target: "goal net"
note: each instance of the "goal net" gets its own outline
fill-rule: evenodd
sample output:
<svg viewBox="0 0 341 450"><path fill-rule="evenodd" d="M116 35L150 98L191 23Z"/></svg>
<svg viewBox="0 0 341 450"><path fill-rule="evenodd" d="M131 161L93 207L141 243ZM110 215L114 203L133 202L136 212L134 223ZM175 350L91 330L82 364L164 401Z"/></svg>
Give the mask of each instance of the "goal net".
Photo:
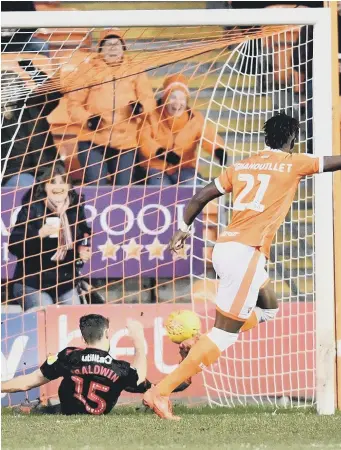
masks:
<svg viewBox="0 0 341 450"><path fill-rule="evenodd" d="M264 149L263 122L277 112L283 111L301 120L300 136L295 151L313 153L313 26L215 26L84 28L41 28L27 38L28 31L18 29L20 48L10 46L16 41L11 37L2 47L2 189L2 338L3 380L33 370L51 349L57 351L72 341L77 325L75 318L89 311L106 311L122 324L125 315L138 315L153 338L152 350L163 340L162 320L173 308L191 307L201 316L204 332L213 325L217 282L211 259L213 244L230 218L233 206L228 195L210 204L195 222L195 233L182 252L174 258L165 247L181 220L184 207L194 192L213 180L225 167ZM205 387L188 393L195 398L206 394L210 404L233 405L253 403L310 406L316 402L315 319L316 313L314 180L309 176L300 185L295 201L272 246L268 269L280 303L280 314L274 321L242 334L238 342L195 382ZM66 229L59 210L52 207L66 189L69 204L66 210L69 225ZM49 44L44 54L26 50L34 38ZM170 371L170 366L154 357L157 378ZM3 397L4 404L18 404L23 398L13 395ZM66 338L53 343L66 320ZM113 355L121 358L132 354L127 350ZM45 398L57 394L55 390L45 392ZM54 309L53 303L69 309ZM63 184L65 171L69 185Z"/></svg>
<svg viewBox="0 0 341 450"><path fill-rule="evenodd" d="M254 402L258 404L275 403L283 406L292 405L305 406L315 404L315 332L314 327L315 305L314 260L314 177L307 177L300 185L294 202L273 243L267 269L281 304L279 317L248 332L242 333L237 344L232 348L214 365L203 374L209 400L212 404L233 405ZM241 42L229 55L220 72L206 112L205 122L207 126L214 124L224 137L230 163L234 163L264 149L262 127L265 121L279 111L283 111L299 120L301 125L299 141L294 151L313 153L312 132L312 53L313 39L311 27L306 26L289 29L258 40ZM211 229L216 226L219 233L229 223L233 209L232 198L226 197L214 203L217 211L216 221L207 220L203 223L206 249L211 253L214 242ZM193 277L199 282L209 284L213 301L218 284L210 257L204 260L205 268L203 275ZM210 182L214 179L212 159L205 158L201 144L198 157L198 173L201 166L205 166L210 174ZM208 313L205 317L208 328L212 327L214 316ZM234 77L238 78L235 83L231 82ZM194 235L193 240L201 239Z"/></svg>

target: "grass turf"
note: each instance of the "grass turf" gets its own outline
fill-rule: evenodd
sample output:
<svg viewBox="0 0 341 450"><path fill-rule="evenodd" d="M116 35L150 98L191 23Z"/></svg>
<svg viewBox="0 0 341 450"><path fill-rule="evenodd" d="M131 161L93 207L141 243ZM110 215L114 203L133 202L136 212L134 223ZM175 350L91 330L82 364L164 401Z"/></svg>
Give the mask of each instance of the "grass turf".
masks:
<svg viewBox="0 0 341 450"><path fill-rule="evenodd" d="M268 409L251 407L234 409L201 407L193 409L179 406L174 411L183 417L180 422L163 421L149 412L145 413L134 408L118 407L110 415L98 417L88 416L32 415L22 415L9 410L2 409L2 449L82 449L86 450L117 449L208 449L251 450L326 449L330 450L341 449L341 413L334 416L317 416L315 411L311 410Z"/></svg>

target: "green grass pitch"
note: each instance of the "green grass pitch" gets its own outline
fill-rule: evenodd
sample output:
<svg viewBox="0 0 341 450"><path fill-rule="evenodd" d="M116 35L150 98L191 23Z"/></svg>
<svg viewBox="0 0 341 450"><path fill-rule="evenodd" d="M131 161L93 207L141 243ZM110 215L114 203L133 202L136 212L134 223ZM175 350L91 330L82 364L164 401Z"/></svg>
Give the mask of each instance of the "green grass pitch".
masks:
<svg viewBox="0 0 341 450"><path fill-rule="evenodd" d="M144 412L132 407L118 407L109 415L100 417L84 416L36 415L38 414L24 415L2 409L2 449L39 449L43 450L65 449L69 450L74 449L94 450L109 449L121 450L130 449L206 449L210 450L221 449L237 450L242 449L254 450L323 449L341 449L341 413L334 416L317 416L315 411L311 410L268 409L251 407L243 408L212 408L206 407L188 408L180 406L175 408L175 412L182 416L182 420L178 422L163 421L149 412Z"/></svg>

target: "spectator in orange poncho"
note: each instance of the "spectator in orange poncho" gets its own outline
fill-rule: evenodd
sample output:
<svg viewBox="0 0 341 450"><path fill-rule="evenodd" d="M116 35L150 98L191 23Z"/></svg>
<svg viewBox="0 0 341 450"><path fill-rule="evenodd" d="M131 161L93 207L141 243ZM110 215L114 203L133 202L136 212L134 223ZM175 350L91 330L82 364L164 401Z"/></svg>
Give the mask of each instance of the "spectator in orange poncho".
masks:
<svg viewBox="0 0 341 450"><path fill-rule="evenodd" d="M137 143L137 130L139 121L144 114L153 111L156 105L151 85L146 74L129 75L128 70L130 62L125 56L126 46L124 40L115 29L105 33L99 43L98 52L94 57L84 61L73 75L81 89L74 89L65 95L67 102L67 107L71 120L82 126L78 144L78 157L81 164L85 169L85 181L90 184L106 185L109 174L115 174L115 184L129 184L131 181L135 158Z"/></svg>
<svg viewBox="0 0 341 450"><path fill-rule="evenodd" d="M190 109L188 105L190 94L186 77L176 74L165 78L163 89L163 95L155 112L146 119L140 130L140 157L141 165L147 170L147 184L152 185L173 185L179 182L183 185L192 185L195 176L196 156L196 149L203 133L202 145L204 150L215 154L221 164L224 164L225 153L223 149L224 143L222 139L216 132L215 128L207 123L205 127L204 119L201 113Z"/></svg>

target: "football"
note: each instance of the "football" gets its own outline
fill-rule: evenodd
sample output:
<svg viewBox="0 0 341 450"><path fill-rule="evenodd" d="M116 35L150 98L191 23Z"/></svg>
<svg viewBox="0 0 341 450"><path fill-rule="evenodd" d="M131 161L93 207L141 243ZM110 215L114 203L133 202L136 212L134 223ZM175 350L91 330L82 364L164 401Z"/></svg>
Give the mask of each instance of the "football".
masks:
<svg viewBox="0 0 341 450"><path fill-rule="evenodd" d="M201 322L199 316L194 312L190 310L178 310L171 313L168 317L165 323L165 326L168 336L172 342L179 344L185 340L191 338L195 336L200 332L201 326Z"/></svg>

